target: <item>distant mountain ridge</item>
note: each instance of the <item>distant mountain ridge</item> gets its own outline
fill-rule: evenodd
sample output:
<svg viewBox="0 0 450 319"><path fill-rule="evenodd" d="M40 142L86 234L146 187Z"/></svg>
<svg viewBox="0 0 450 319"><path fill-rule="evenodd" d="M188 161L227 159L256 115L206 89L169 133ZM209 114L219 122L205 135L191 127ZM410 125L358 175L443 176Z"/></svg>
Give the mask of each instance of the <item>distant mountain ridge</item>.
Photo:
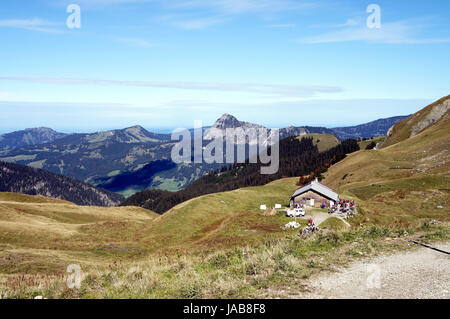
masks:
<svg viewBox="0 0 450 319"><path fill-rule="evenodd" d="M18 131L13 132L0 135L0 150L6 150L28 145L32 145L41 144L54 141L59 138L66 136L66 134L57 132L50 128L44 127L37 128L29 128L24 130Z"/></svg>
<svg viewBox="0 0 450 319"><path fill-rule="evenodd" d="M110 141L121 143L133 144L144 143L167 141L170 139L170 135L166 134L159 134L150 132L145 129L139 125L134 126L123 129L104 131L88 134L73 134L75 135L82 136L82 141L90 143L96 143Z"/></svg>
<svg viewBox="0 0 450 319"><path fill-rule="evenodd" d="M398 116L387 118L380 119L370 122L355 126L345 127L338 127L330 129L335 133L333 134L341 140L352 138L368 138L373 137L384 136L391 127L398 122L403 120L410 116L409 115L405 116Z"/></svg>
<svg viewBox="0 0 450 319"><path fill-rule="evenodd" d="M176 141L171 141L171 134L155 134L138 125L123 129L104 131L93 133L60 134L50 129L31 129L40 132L48 132L48 138L40 140L36 138L28 144L13 148L0 151L0 160L40 168L114 191L127 196L142 189L152 188L174 191L181 189L213 170L220 168L223 164L185 163L176 165L171 162L171 150ZM280 140L293 136L303 136L309 134L329 134L338 137L341 141L348 138L371 137L385 134L389 127L401 117L383 119L353 127L329 129L324 127L304 126L291 126L279 129ZM203 128L205 146L218 132L223 135L228 128L242 128L245 132L251 129L267 129L270 135L271 130L261 125L239 120L230 114L225 113L210 127ZM248 137L237 141L240 144L248 144ZM39 143L39 141L52 140L48 142ZM263 143L267 147L267 138Z"/></svg>
<svg viewBox="0 0 450 319"><path fill-rule="evenodd" d="M79 205L90 206L116 206L125 198L120 195L104 190L96 188L89 184L70 178L39 169L34 168L23 165L10 163L0 162L0 192L9 192L26 194L31 195L39 195L69 201Z"/></svg>
<svg viewBox="0 0 450 319"><path fill-rule="evenodd" d="M331 128L310 126L290 126L279 129L280 140L291 136L300 136L308 134L332 134L342 141L347 139L356 138L367 138L380 136L384 136L392 125L408 117L409 116L398 116L387 118L383 118L370 122L355 126ZM245 132L249 129L267 129L270 134L271 129L258 124L251 123L237 120L235 117L226 113L220 117L209 130L206 130L205 139L209 140L214 138L216 132L223 134L227 128L242 128ZM239 141L240 143L244 143L244 141Z"/></svg>
<svg viewBox="0 0 450 319"><path fill-rule="evenodd" d="M114 175L123 171L128 171L138 169L155 160L170 158L170 136L165 134L157 134L149 132L140 126L134 126L129 128L85 134L70 134L48 143L24 146L2 152L0 160L22 164L44 169L83 181L95 184L96 178ZM161 147L164 143L168 147Z"/></svg>

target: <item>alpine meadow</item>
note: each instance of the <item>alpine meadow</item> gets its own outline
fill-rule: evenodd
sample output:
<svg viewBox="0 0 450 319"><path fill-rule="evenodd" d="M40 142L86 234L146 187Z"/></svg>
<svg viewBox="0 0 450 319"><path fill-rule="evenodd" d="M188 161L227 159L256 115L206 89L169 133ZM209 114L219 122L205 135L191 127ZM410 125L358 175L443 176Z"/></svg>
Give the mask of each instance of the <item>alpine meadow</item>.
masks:
<svg viewBox="0 0 450 319"><path fill-rule="evenodd" d="M0 297L2 306L18 312L38 306L59 306L84 316L90 305L106 315L141 307L175 318L277 318L331 310L352 300L377 315L387 311L385 305L402 306L388 299L409 299L408 306L400 309L413 312L436 298L432 306L443 306L450 297L450 95L450 30L448 1L390 1L272 0L128 1L42 0L18 2L7 0L0 3L0 166ZM101 303L98 299L126 299L122 302ZM21 307L11 299L18 299L28 305ZM363 303L370 298L378 303Z"/></svg>

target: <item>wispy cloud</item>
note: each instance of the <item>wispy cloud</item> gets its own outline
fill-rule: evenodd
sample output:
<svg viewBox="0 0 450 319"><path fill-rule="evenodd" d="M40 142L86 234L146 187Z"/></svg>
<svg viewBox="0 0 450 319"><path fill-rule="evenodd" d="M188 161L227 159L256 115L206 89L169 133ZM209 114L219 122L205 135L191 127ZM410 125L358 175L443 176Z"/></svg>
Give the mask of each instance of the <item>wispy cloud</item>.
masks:
<svg viewBox="0 0 450 319"><path fill-rule="evenodd" d="M230 113L236 116L241 120L248 121L264 125L268 127L279 127L307 125L312 125L332 127L352 125L368 122L378 118L413 113L432 101L428 99L352 99L338 100L316 99L305 99L291 102L275 101L268 103L226 103L214 101L175 101L164 104L139 106L130 104L110 103L91 103L51 102L0 102L0 112L9 120L1 122L0 130L6 131L8 125L14 125L10 131L27 127L47 126L56 129L69 132L85 130L94 131L104 128L110 129L131 126L139 123L152 130L157 127L173 128L178 127L192 127L193 121L200 119L206 124L212 124L223 112L224 108ZM292 118L292 114L301 112L302 116ZM180 110L186 111L191 109L180 117ZM98 117L103 119L99 125Z"/></svg>
<svg viewBox="0 0 450 319"><path fill-rule="evenodd" d="M171 1L161 1L162 5L167 9L176 14L169 14L160 18L168 22L172 25L184 29L190 30L207 28L216 25L228 22L237 16L247 14L261 15L270 14L277 12L297 10L308 8L317 7L316 3L302 1L284 0L175 0ZM293 25L274 24L270 27L289 27ZM183 14L177 14L177 12L183 12Z"/></svg>
<svg viewBox="0 0 450 319"><path fill-rule="evenodd" d="M162 21L168 21L168 23L176 27L187 30L198 30L224 23L228 20L227 18L218 16L202 17L192 17L184 15L178 15L167 15L159 18Z"/></svg>
<svg viewBox="0 0 450 319"><path fill-rule="evenodd" d="M51 33L61 33L62 31L53 27L57 24L41 19L35 18L33 19L14 19L0 20L0 27L16 28L21 29Z"/></svg>
<svg viewBox="0 0 450 319"><path fill-rule="evenodd" d="M343 27L356 26L360 24L360 22L356 19L348 19L345 23L339 24L334 25L333 27L339 28Z"/></svg>
<svg viewBox="0 0 450 319"><path fill-rule="evenodd" d="M254 13L266 11L276 12L308 8L317 6L317 3L310 1L278 0L177 0L169 2L169 6L173 8L187 8L206 9L210 9L223 14L235 14Z"/></svg>
<svg viewBox="0 0 450 319"><path fill-rule="evenodd" d="M14 100L18 99L20 96L18 94L11 92L0 91L0 101L5 100L11 101Z"/></svg>
<svg viewBox="0 0 450 319"><path fill-rule="evenodd" d="M336 26L345 27L341 30L330 31L315 36L307 37L298 39L298 42L310 44L361 41L378 43L399 44L425 44L450 42L450 37L438 38L421 38L416 35L418 27L417 25L404 21L388 23L383 23L381 29L371 29L364 25L353 24L353 20L349 20L346 24Z"/></svg>
<svg viewBox="0 0 450 319"><path fill-rule="evenodd" d="M314 24L309 26L309 28L317 29L318 28L323 28L334 29L339 28L350 27L355 26L362 25L363 19L359 17L360 18L353 18L347 19L347 21L343 23L333 24Z"/></svg>
<svg viewBox="0 0 450 319"><path fill-rule="evenodd" d="M242 92L258 94L291 97L308 97L323 93L333 93L342 92L343 88L332 86L306 85L286 85L272 84L250 83L225 83L203 82L169 82L147 81L126 81L114 80L92 79L62 78L38 77L0 77L0 80L7 81L18 81L36 83L66 85L90 85L113 86L150 87L189 90L220 91L225 92Z"/></svg>
<svg viewBox="0 0 450 319"><path fill-rule="evenodd" d="M266 25L266 27L271 28L293 28L297 26L294 24L268 24L270 25Z"/></svg>
<svg viewBox="0 0 450 319"><path fill-rule="evenodd" d="M115 40L118 42L133 46L138 47L146 48L147 47L152 47L157 46L156 44L148 41L144 39L138 38L130 38L126 37L128 38L116 38Z"/></svg>
<svg viewBox="0 0 450 319"><path fill-rule="evenodd" d="M75 3L83 7L84 8L101 8L107 6L117 5L128 4L136 4L154 2L154 0L60 0L56 3L61 6L66 6L70 4Z"/></svg>

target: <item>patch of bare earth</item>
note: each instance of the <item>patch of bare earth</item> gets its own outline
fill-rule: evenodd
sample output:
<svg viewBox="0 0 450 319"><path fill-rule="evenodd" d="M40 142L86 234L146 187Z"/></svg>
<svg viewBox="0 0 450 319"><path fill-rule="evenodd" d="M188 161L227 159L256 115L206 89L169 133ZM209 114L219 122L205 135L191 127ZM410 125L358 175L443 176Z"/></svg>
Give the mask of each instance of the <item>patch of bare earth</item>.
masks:
<svg viewBox="0 0 450 319"><path fill-rule="evenodd" d="M450 299L450 255L422 247L413 251L403 252L356 261L347 267L338 269L332 272L320 273L311 277L305 284L307 289L299 294L288 296L292 298L320 298L339 299L343 298L374 299L390 299L394 298L407 299L420 299L425 298ZM432 244L437 248L450 252L450 242Z"/></svg>

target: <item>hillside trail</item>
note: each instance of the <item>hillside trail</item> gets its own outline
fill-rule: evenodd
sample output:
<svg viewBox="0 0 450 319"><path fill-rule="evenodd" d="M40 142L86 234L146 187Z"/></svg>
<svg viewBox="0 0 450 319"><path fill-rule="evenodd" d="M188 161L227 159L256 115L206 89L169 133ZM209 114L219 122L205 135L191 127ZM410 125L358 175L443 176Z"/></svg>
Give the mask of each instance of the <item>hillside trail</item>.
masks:
<svg viewBox="0 0 450 319"><path fill-rule="evenodd" d="M314 219L313 220L315 225L318 226L321 224L330 217L330 214L323 212L308 212L307 210L307 212L303 218L307 220L310 218Z"/></svg>
<svg viewBox="0 0 450 319"><path fill-rule="evenodd" d="M424 247L420 247L411 251L402 252L374 257L354 262L347 267L342 267L330 272L322 272L313 276L305 282L306 291L295 293L290 292L285 297L283 292L276 294L276 297L307 299L314 298L340 299L344 298L359 299L391 299L395 298L406 299L416 299L429 298L450 299L450 256ZM433 246L446 251L450 251L450 241L432 244Z"/></svg>
<svg viewBox="0 0 450 319"><path fill-rule="evenodd" d="M344 223L347 227L351 227L351 225L343 218L337 214L331 214L323 212L313 212L305 215L304 219L307 219L312 218L316 226L320 226L320 224L321 224L329 218L334 217L339 219L344 222Z"/></svg>

